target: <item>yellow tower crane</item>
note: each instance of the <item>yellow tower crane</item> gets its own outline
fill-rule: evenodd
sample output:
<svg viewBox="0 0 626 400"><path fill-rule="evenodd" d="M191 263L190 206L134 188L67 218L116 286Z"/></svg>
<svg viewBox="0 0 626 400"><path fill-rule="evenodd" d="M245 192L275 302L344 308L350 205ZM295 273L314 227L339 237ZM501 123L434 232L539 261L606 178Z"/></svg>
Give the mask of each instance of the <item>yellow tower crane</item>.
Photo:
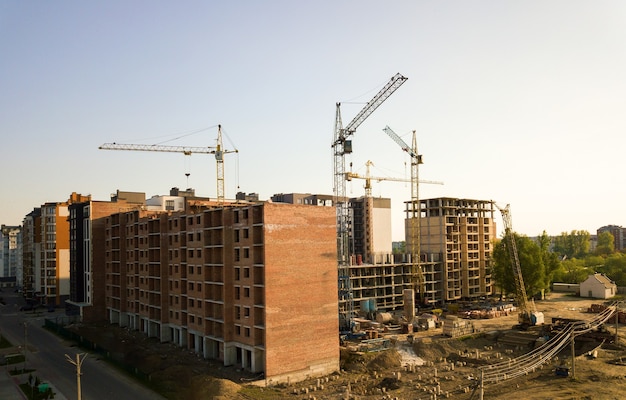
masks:
<svg viewBox="0 0 626 400"><path fill-rule="evenodd" d="M372 197L372 190L371 181L373 180L379 182L383 181L404 182L412 182L412 180L405 178L384 177L370 176L370 167L374 165L372 161L368 160L366 163L366 176L351 172L346 172L345 177L346 181L352 181L352 179L361 179L365 180L365 197ZM440 181L423 180L419 180L419 183L424 184L430 184L443 185L444 183Z"/></svg>
<svg viewBox="0 0 626 400"><path fill-rule="evenodd" d="M223 205L225 196L224 183L224 164L223 155L230 153L238 153L238 149L232 150L225 150L223 145L221 125L218 125L217 147L201 147L179 146L148 145L142 144L128 144L106 143L98 147L99 149L106 150L118 150L141 151L166 152L177 152L186 155L190 155L194 153L205 154L214 154L217 166L216 170L217 178L217 198L219 203Z"/></svg>
<svg viewBox="0 0 626 400"><path fill-rule="evenodd" d="M407 210L407 217L409 220L410 234L409 232L412 277L412 281L415 292L419 292L419 297L420 303L424 303L426 300L425 294L426 290L426 284L420 261L420 220L421 216L420 211L419 188L419 173L418 166L423 163L422 156L418 154L416 136L416 132L413 130L412 143L411 147L387 125L383 130L389 136L406 152L411 156L411 199L410 206Z"/></svg>

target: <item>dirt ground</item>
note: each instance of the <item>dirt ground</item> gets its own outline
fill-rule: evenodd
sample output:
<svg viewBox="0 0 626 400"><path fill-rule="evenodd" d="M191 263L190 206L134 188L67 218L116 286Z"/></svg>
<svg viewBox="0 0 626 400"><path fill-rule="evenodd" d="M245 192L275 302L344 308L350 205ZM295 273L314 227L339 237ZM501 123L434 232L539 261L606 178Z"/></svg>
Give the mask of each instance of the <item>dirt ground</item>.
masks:
<svg viewBox="0 0 626 400"><path fill-rule="evenodd" d="M490 319L472 320L479 333L460 339L453 339L443 336L441 328L415 333L411 344L406 335L396 334L387 336L395 347L381 352L356 352L341 348L341 371L332 375L290 385L265 388L250 383L256 378L234 367L224 367L218 362L203 360L192 353L170 344L161 344L138 333L112 326L104 327L74 326L76 331L110 349L114 357L134 365L149 376L156 389L169 399L215 399L219 400L248 399L428 399L437 398L478 399L477 380L480 366L503 361L522 355L531 350L534 339L542 333L537 329L522 332L513 329L518 316L514 313L508 316ZM572 365L570 351L565 351L549 364L527 376L484 387L484 398L502 400L511 398L538 399L621 399L626 388L626 324L618 329L619 341L614 343L615 329L613 324L606 326L606 332L576 340L575 377L557 377L554 372L557 365ZM543 312L547 324L555 317L590 320L595 316L587 312L590 305L602 303L598 300L582 299L562 294L551 294L548 299L536 303L538 310ZM418 365L420 358L424 365Z"/></svg>

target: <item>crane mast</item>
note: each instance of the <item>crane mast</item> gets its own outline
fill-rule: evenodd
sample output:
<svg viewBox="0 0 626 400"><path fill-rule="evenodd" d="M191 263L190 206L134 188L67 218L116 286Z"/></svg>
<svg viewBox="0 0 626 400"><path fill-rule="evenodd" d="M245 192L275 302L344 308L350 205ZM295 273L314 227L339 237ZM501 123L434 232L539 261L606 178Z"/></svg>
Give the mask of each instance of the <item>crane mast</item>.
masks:
<svg viewBox="0 0 626 400"><path fill-rule="evenodd" d="M173 152L182 153L185 155L190 155L194 153L203 154L214 154L217 166L216 170L217 178L217 198L219 203L223 205L225 196L224 185L224 172L223 155L229 153L238 153L238 150L224 150L222 139L222 134L221 125L218 125L217 147L202 147L180 146L147 145L145 144L131 144L103 143L98 149L107 150L149 151L154 152Z"/></svg>
<svg viewBox="0 0 626 400"><path fill-rule="evenodd" d="M349 275L349 263L350 248L349 244L350 232L350 213L348 201L346 197L345 164L345 155L353 152L350 138L361 124L392 94L408 79L398 72L363 108L348 125L344 128L342 123L340 103L336 103L336 114L334 132L334 139L332 144L334 160L334 184L333 188L337 222L337 255L339 270L339 291L340 303L345 302L347 306L344 315L344 321L340 321L345 327L346 323L351 324L353 308L352 290Z"/></svg>
<svg viewBox="0 0 626 400"><path fill-rule="evenodd" d="M419 293L420 302L423 303L426 299L426 285L424 275L422 269L420 256L421 252L420 245L420 229L421 231L420 221L421 215L420 210L419 187L419 164L423 164L422 156L418 154L416 134L413 130L412 139L412 146L410 146L388 126L382 130L392 139L406 152L411 156L411 200L410 205L407 211L410 231L409 238L411 239L410 244L411 271L413 290Z"/></svg>

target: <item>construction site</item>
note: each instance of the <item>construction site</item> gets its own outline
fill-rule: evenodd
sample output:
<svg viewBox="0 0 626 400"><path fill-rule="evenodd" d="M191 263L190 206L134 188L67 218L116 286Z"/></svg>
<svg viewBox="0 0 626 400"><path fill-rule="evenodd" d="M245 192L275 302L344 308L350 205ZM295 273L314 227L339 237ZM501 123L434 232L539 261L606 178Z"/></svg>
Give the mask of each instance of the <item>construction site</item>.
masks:
<svg viewBox="0 0 626 400"><path fill-rule="evenodd" d="M79 253L71 270L94 270L88 292L69 301L78 309L84 323L71 328L97 342L107 342L121 362L134 365L145 374L166 383L163 391L170 399L219 398L376 399L502 398L523 394L523 398L622 398L608 382L620 381L625 375L619 325L626 322L617 302L602 304L558 294L535 303L526 293L515 242L510 207L499 207L494 201L446 197L420 199L419 184L442 184L418 178L421 160L414 131L410 146L387 125L384 131L411 159L411 198L405 202L405 247L401 252L392 250L390 199L371 196L371 181L388 179L346 171L346 156L352 152L352 137L360 125L408 79L397 73L344 128L337 102L333 142L334 166L333 194L279 193L266 202L240 193L234 201L224 198L223 154L229 154L221 142L221 126L216 149L106 144L101 149L214 154L217 162L217 199L201 198L191 191L144 199L141 194L118 191L113 212L97 214L98 205L90 199L71 206L92 208L82 217L101 229L102 249L92 238L93 265L85 269ZM493 248L497 239L495 217L501 213L516 288L515 301L497 298L491 274ZM365 196L354 198L346 196L346 181L364 179ZM73 238L86 238L81 220L71 221ZM171 370L171 360L191 368ZM122 330L106 338L106 328ZM125 346L111 339L123 335ZM138 350L129 353L126 345Z"/></svg>

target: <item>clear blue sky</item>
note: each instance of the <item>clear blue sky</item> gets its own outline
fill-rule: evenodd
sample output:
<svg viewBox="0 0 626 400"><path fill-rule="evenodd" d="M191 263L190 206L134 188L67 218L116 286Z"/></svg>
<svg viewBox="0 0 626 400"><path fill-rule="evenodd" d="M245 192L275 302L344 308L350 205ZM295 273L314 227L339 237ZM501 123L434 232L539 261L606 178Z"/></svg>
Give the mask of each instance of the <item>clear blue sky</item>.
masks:
<svg viewBox="0 0 626 400"><path fill-rule="evenodd" d="M620 1L227 1L0 1L0 149L2 198L0 224L20 224L25 214L45 202L66 200L72 191L92 195L95 200L108 200L115 190L142 191L148 196L168 193L171 187L194 187L198 195L216 197L216 166L212 156L98 150L102 142L155 143L182 136L168 145L214 146L218 124L222 124L227 149L237 148L240 156L226 155L226 196L232 199L237 191L257 192L263 200L278 192L333 193L332 143L336 102L341 102L344 125L398 71L410 79L358 128L354 138L353 171L363 173L367 159L375 163L373 174L404 178L409 176L408 158L382 130L387 124L410 144L412 129L417 131L418 147L426 162L419 171L422 179L445 181L443 186L421 185L421 198L444 196L491 200L511 204L514 230L530 236L582 229L592 232L606 224L626 225L624 171L626 88L626 2ZM374 184L373 195L393 198L393 240L403 240L403 202L411 197L409 184L386 182ZM347 185L349 196L363 195L362 180ZM202 134L183 135L206 127Z"/></svg>

